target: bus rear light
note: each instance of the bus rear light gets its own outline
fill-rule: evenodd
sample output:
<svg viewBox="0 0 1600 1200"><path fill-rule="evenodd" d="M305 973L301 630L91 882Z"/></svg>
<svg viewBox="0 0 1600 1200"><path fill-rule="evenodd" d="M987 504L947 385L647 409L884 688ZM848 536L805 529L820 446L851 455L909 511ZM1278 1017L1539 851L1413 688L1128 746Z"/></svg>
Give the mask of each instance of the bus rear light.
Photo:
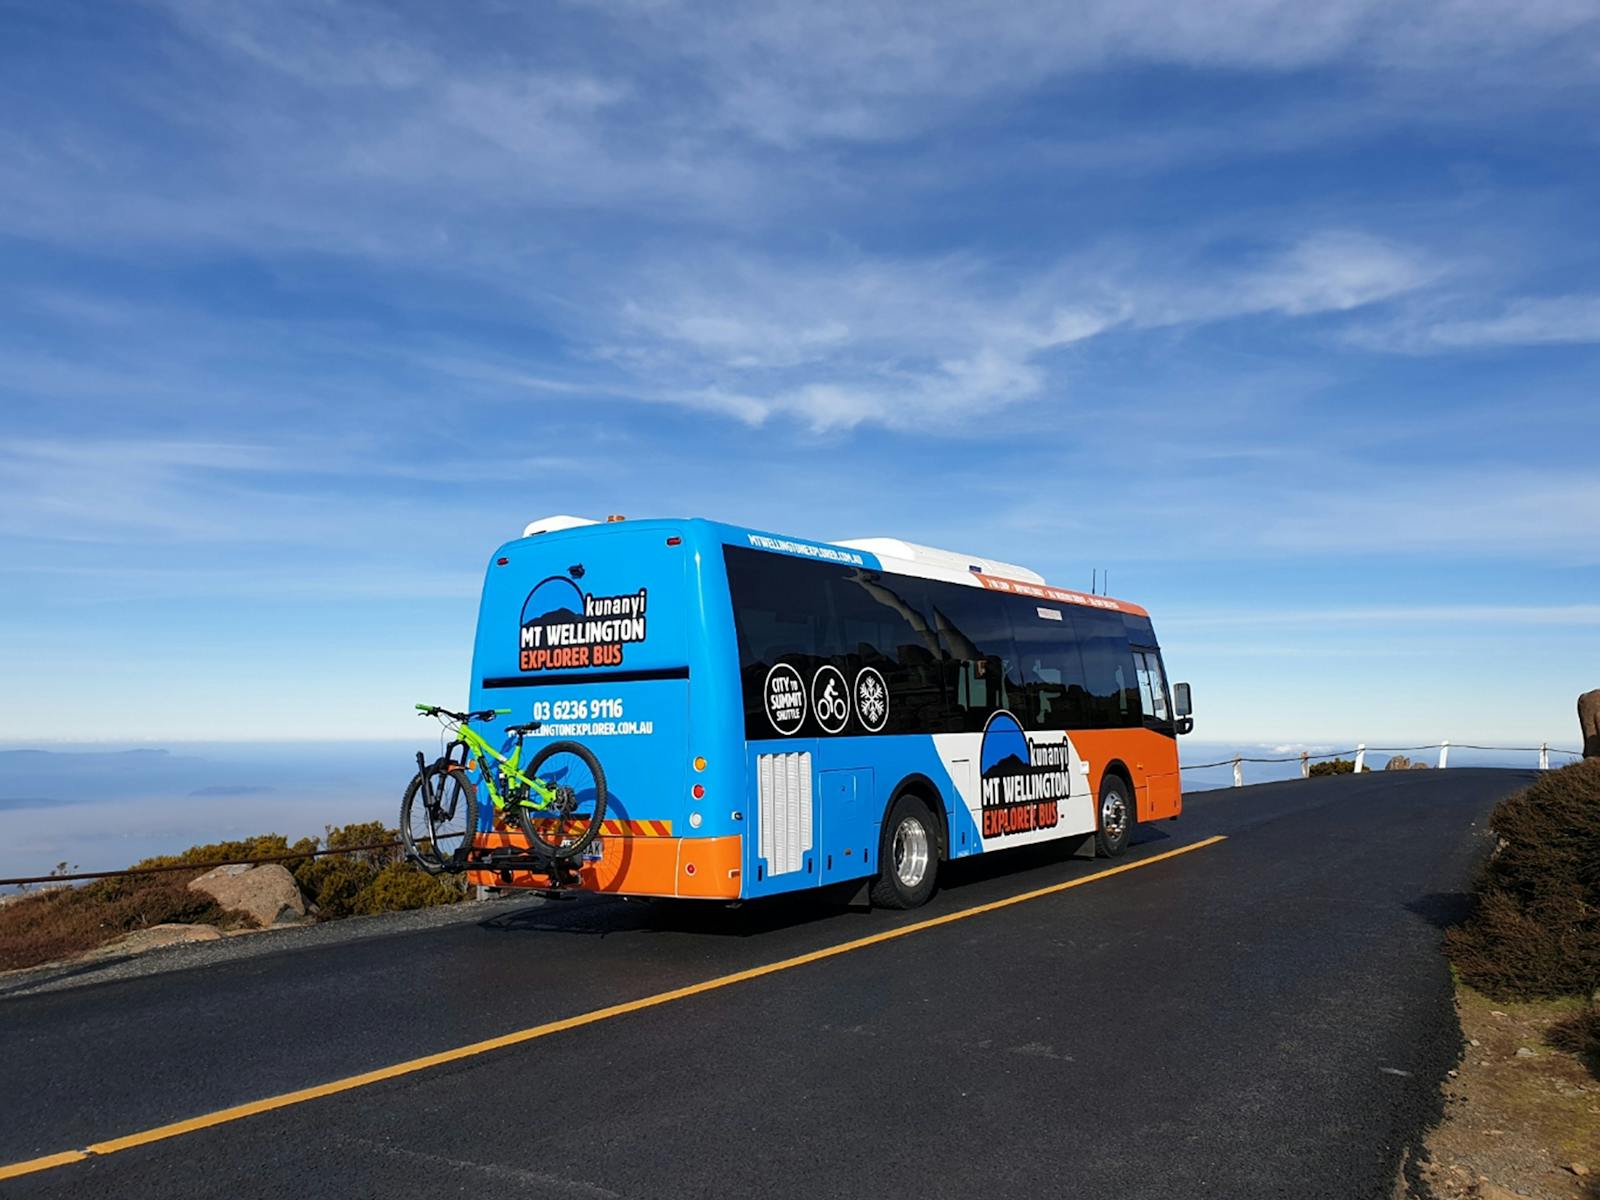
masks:
<svg viewBox="0 0 1600 1200"><path fill-rule="evenodd" d="M698 829L701 827L703 820L702 815L697 811L692 811L689 816L689 823L691 828Z"/></svg>
<svg viewBox="0 0 1600 1200"><path fill-rule="evenodd" d="M670 536L666 539L666 543L669 547L678 546L682 544L682 538L678 536Z"/></svg>
<svg viewBox="0 0 1600 1200"><path fill-rule="evenodd" d="M696 799L703 799L705 793L705 789L703 785L696 783L691 790L692 796Z"/></svg>
<svg viewBox="0 0 1600 1200"><path fill-rule="evenodd" d="M495 565L502 566L508 565L509 561L508 557L498 557Z"/></svg>
<svg viewBox="0 0 1600 1200"><path fill-rule="evenodd" d="M691 876L696 873L696 866L692 863L685 864L685 873Z"/></svg>
<svg viewBox="0 0 1600 1200"><path fill-rule="evenodd" d="M703 756L697 756L693 761L693 767L696 772L702 772L706 769L707 761Z"/></svg>

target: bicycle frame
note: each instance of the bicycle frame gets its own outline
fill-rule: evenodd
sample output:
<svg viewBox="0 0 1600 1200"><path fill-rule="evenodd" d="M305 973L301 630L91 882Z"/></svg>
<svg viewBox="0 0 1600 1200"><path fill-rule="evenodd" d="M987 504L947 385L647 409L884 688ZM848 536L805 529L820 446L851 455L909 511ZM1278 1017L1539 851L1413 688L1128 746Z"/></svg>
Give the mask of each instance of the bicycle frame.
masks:
<svg viewBox="0 0 1600 1200"><path fill-rule="evenodd" d="M523 806L540 810L553 806L557 793L541 781L518 769L524 740L519 736L510 755L504 755L468 725L464 723L457 727L455 738L447 748L445 758L451 758L455 747L460 746L469 755L476 755L476 760L464 756L461 767L475 769L496 813L504 810L507 803L496 784L496 774L510 787L520 785L528 789L530 798L522 802Z"/></svg>

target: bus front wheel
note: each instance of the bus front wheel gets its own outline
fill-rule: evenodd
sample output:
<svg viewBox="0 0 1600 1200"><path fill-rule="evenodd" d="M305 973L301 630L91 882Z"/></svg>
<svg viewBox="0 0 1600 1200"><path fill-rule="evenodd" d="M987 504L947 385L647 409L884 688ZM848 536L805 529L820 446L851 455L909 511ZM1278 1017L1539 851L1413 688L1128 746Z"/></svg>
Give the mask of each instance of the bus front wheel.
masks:
<svg viewBox="0 0 1600 1200"><path fill-rule="evenodd" d="M889 810L888 819L883 822L883 836L878 845L878 877L872 881L872 903L881 908L915 908L928 902L939 873L939 839L928 806L914 796L901 796Z"/></svg>
<svg viewBox="0 0 1600 1200"><path fill-rule="evenodd" d="M1125 781L1117 775L1107 773L1101 786L1097 817L1096 849L1101 857L1118 857L1128 848L1136 823L1136 813L1131 791Z"/></svg>

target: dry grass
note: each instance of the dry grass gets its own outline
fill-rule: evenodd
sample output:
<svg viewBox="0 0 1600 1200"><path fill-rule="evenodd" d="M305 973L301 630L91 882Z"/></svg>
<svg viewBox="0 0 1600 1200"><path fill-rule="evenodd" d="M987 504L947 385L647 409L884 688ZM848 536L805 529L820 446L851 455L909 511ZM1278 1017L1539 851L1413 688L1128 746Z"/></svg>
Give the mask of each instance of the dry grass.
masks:
<svg viewBox="0 0 1600 1200"><path fill-rule="evenodd" d="M466 891L457 881L438 880L399 860L398 849L358 850L312 858L320 839L305 838L293 843L276 834L192 847L182 853L142 860L135 868L195 863L195 870L103 879L78 887L63 887L35 893L0 906L0 970L20 969L72 957L140 929L167 923L215 925L225 930L254 927L255 923L247 914L222 909L205 893L190 890L187 885L215 863L295 855L283 863L321 920L452 903L465 899ZM378 821L327 829L326 848L336 850L394 840L395 832Z"/></svg>
<svg viewBox="0 0 1600 1200"><path fill-rule="evenodd" d="M223 909L208 895L188 889L187 882L204 872L199 871L101 880L79 888L58 888L25 897L0 907L0 970L23 968L68 957L96 947L132 931L163 923L203 923L228 928L247 928L256 924L248 915Z"/></svg>

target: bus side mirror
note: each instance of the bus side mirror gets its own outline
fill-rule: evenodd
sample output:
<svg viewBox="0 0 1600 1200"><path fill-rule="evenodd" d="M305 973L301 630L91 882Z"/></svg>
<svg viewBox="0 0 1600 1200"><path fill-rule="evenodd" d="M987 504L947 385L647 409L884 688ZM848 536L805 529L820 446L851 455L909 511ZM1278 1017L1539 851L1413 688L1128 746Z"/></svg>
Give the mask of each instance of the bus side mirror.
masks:
<svg viewBox="0 0 1600 1200"><path fill-rule="evenodd" d="M1173 692L1175 715L1179 717L1188 717L1192 715L1192 702L1190 685L1186 682L1181 682L1174 685Z"/></svg>

